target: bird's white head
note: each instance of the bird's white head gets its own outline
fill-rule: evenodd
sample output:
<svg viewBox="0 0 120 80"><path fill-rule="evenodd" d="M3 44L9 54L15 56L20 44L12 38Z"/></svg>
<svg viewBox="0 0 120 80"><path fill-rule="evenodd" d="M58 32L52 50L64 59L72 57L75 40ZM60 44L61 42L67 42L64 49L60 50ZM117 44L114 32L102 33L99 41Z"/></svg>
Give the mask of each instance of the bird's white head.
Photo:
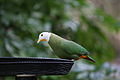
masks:
<svg viewBox="0 0 120 80"><path fill-rule="evenodd" d="M51 33L49 32L42 32L39 36L39 38L37 42L38 43L42 41L44 41L48 42L50 38Z"/></svg>

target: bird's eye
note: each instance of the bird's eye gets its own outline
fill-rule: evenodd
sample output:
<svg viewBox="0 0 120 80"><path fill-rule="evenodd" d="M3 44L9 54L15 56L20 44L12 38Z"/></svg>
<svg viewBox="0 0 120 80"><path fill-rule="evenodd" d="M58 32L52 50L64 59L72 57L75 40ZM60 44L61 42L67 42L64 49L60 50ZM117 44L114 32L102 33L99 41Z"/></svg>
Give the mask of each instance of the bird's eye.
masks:
<svg viewBox="0 0 120 80"><path fill-rule="evenodd" d="M43 34L40 35L43 36Z"/></svg>

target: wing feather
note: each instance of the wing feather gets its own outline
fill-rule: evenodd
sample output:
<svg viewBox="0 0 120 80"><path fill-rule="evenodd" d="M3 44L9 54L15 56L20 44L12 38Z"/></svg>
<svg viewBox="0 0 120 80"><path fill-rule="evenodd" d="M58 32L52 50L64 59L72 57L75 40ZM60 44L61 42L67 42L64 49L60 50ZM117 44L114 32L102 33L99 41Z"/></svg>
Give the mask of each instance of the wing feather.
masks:
<svg viewBox="0 0 120 80"><path fill-rule="evenodd" d="M81 56L79 55L88 55L89 53L85 48L78 44L72 41L65 41L62 45L63 50L71 55L75 55L74 54Z"/></svg>

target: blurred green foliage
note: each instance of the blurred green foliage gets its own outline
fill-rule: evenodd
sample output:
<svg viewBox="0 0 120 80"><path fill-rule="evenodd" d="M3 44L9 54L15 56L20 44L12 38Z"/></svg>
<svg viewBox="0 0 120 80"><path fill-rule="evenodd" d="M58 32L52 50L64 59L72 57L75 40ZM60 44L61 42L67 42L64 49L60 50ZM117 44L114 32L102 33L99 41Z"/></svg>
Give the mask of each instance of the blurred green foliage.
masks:
<svg viewBox="0 0 120 80"><path fill-rule="evenodd" d="M89 10L90 5L85 1L87 0L0 0L0 57L4 56L21 57L55 57L55 55L50 54L52 53L47 46L38 44L36 44L37 39L39 34L43 31L49 31L57 34L63 37L74 41L80 44L86 48L91 52L91 57L92 55L95 59L97 63L95 64L100 65L106 61L111 60L115 57L115 53L113 48L110 43L105 33L88 17L87 16L84 12L88 12L83 9L88 8ZM120 26L117 20L107 14L103 11L99 9L94 9L94 14L92 15L97 16L98 22L108 27L104 29L112 29L112 31L116 31L120 29ZM47 80L59 80L59 77L49 78L51 79L44 79ZM71 15L74 14L76 10L77 16ZM77 21L72 18L77 17L78 19ZM75 76L71 74L74 78ZM70 77L67 79L65 80L68 80ZM104 28L103 26L100 27Z"/></svg>
<svg viewBox="0 0 120 80"><path fill-rule="evenodd" d="M107 28L108 27L110 30L114 30L119 31L120 27L119 21L106 13L100 9L96 9L96 14L99 16L97 16L100 22L105 24ZM101 18L102 18L102 19L101 20Z"/></svg>

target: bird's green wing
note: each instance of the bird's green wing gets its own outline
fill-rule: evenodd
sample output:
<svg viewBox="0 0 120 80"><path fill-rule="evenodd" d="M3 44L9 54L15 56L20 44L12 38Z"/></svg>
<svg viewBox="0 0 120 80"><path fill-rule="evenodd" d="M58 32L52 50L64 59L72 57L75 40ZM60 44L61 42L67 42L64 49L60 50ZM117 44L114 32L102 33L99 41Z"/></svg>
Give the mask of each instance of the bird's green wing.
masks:
<svg viewBox="0 0 120 80"><path fill-rule="evenodd" d="M74 55L74 54L79 56L82 55L88 55L89 53L85 48L78 44L72 41L65 41L62 43L62 47L65 52L71 54L69 55Z"/></svg>

